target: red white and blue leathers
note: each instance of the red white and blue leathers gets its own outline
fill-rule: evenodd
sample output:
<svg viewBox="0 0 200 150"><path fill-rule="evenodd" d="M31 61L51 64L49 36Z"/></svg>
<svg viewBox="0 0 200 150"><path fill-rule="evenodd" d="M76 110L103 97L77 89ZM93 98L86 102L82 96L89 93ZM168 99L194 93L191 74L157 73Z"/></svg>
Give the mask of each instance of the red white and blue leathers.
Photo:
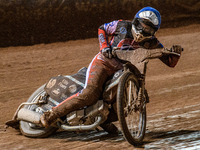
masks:
<svg viewBox="0 0 200 150"><path fill-rule="evenodd" d="M117 71L117 70L122 69L122 64L115 58L110 58L112 59L106 58L102 53L101 55L101 50L107 47L113 48L114 47L121 47L130 46L134 49L141 47L149 49L158 48L164 47L161 44L154 35L151 39L148 39L139 43L134 42L131 30L132 26L131 21L117 20L109 23L106 23L99 27L98 31L98 35L100 46L100 51L93 59L88 68L87 73L85 85L84 89L80 92L68 98L57 106L52 109L57 115L61 117L73 111L93 104L97 102L101 95L103 90L103 86L107 79ZM160 60L170 67L174 67L178 61L179 57L170 55L168 56L163 56Z"/></svg>

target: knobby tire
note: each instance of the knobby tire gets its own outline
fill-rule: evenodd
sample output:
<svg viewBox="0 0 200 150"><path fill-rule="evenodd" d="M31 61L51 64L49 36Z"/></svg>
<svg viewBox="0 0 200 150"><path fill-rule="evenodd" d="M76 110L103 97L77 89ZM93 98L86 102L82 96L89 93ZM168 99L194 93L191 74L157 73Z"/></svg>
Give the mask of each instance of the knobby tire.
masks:
<svg viewBox="0 0 200 150"><path fill-rule="evenodd" d="M131 144L135 146L141 145L145 134L146 128L146 106L143 107L143 111L141 112L140 113L141 117L142 121L141 119L142 124L138 127L141 129L141 134L140 132L139 136L132 136L132 134L131 134L128 126L126 120L126 115L124 111L125 107L125 99L127 96L127 92L125 92L126 85L127 85L129 81L131 81L137 89L139 92L139 84L137 79L133 73L129 72L125 72L122 76L119 83L117 93L117 111L119 122L123 135L127 141Z"/></svg>

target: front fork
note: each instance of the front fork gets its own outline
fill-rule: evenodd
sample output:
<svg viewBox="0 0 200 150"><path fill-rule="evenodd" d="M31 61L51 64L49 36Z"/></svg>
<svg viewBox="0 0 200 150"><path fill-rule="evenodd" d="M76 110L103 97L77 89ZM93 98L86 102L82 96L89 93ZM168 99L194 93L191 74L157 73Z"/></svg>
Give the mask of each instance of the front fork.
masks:
<svg viewBox="0 0 200 150"><path fill-rule="evenodd" d="M145 79L146 73L147 63L144 63L143 74L142 73L138 79L139 83L139 89L138 96L135 102L135 106L136 110L140 109L138 110L142 111L146 105L147 102L148 104L149 100L149 99L147 91L145 88ZM125 64L122 66L124 67L124 71L125 71L129 70L128 66ZM129 102L130 107L131 106L131 102ZM129 93L131 93L130 91Z"/></svg>
<svg viewBox="0 0 200 150"><path fill-rule="evenodd" d="M145 81L146 73L147 63L144 63L143 75L142 73L141 76L139 79L140 88L139 89L138 96L139 106L140 110L144 110L143 109L146 105L146 103L149 103L149 97L146 89L145 88Z"/></svg>

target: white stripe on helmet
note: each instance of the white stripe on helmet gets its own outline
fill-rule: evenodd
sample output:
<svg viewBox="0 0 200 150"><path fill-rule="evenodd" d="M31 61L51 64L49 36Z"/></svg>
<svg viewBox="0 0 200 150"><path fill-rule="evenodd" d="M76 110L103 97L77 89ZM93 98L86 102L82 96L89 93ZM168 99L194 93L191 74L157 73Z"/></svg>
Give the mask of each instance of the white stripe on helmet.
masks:
<svg viewBox="0 0 200 150"><path fill-rule="evenodd" d="M159 23L158 18L154 12L152 11L144 11L139 13L139 17L142 18L146 19L153 23L154 25L158 25Z"/></svg>

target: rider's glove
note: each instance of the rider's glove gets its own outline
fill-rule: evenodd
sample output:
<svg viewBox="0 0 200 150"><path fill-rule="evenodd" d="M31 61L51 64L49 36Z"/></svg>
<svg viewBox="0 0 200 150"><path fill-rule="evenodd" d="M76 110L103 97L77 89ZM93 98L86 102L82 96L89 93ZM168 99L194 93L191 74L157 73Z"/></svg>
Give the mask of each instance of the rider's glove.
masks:
<svg viewBox="0 0 200 150"><path fill-rule="evenodd" d="M183 48L179 45L173 45L171 49L170 50L171 52L175 52L176 53L181 54L181 53L183 50Z"/></svg>
<svg viewBox="0 0 200 150"><path fill-rule="evenodd" d="M109 47L107 47L103 49L102 48L101 52L104 56L108 58L112 58L113 57L112 53L112 49Z"/></svg>

